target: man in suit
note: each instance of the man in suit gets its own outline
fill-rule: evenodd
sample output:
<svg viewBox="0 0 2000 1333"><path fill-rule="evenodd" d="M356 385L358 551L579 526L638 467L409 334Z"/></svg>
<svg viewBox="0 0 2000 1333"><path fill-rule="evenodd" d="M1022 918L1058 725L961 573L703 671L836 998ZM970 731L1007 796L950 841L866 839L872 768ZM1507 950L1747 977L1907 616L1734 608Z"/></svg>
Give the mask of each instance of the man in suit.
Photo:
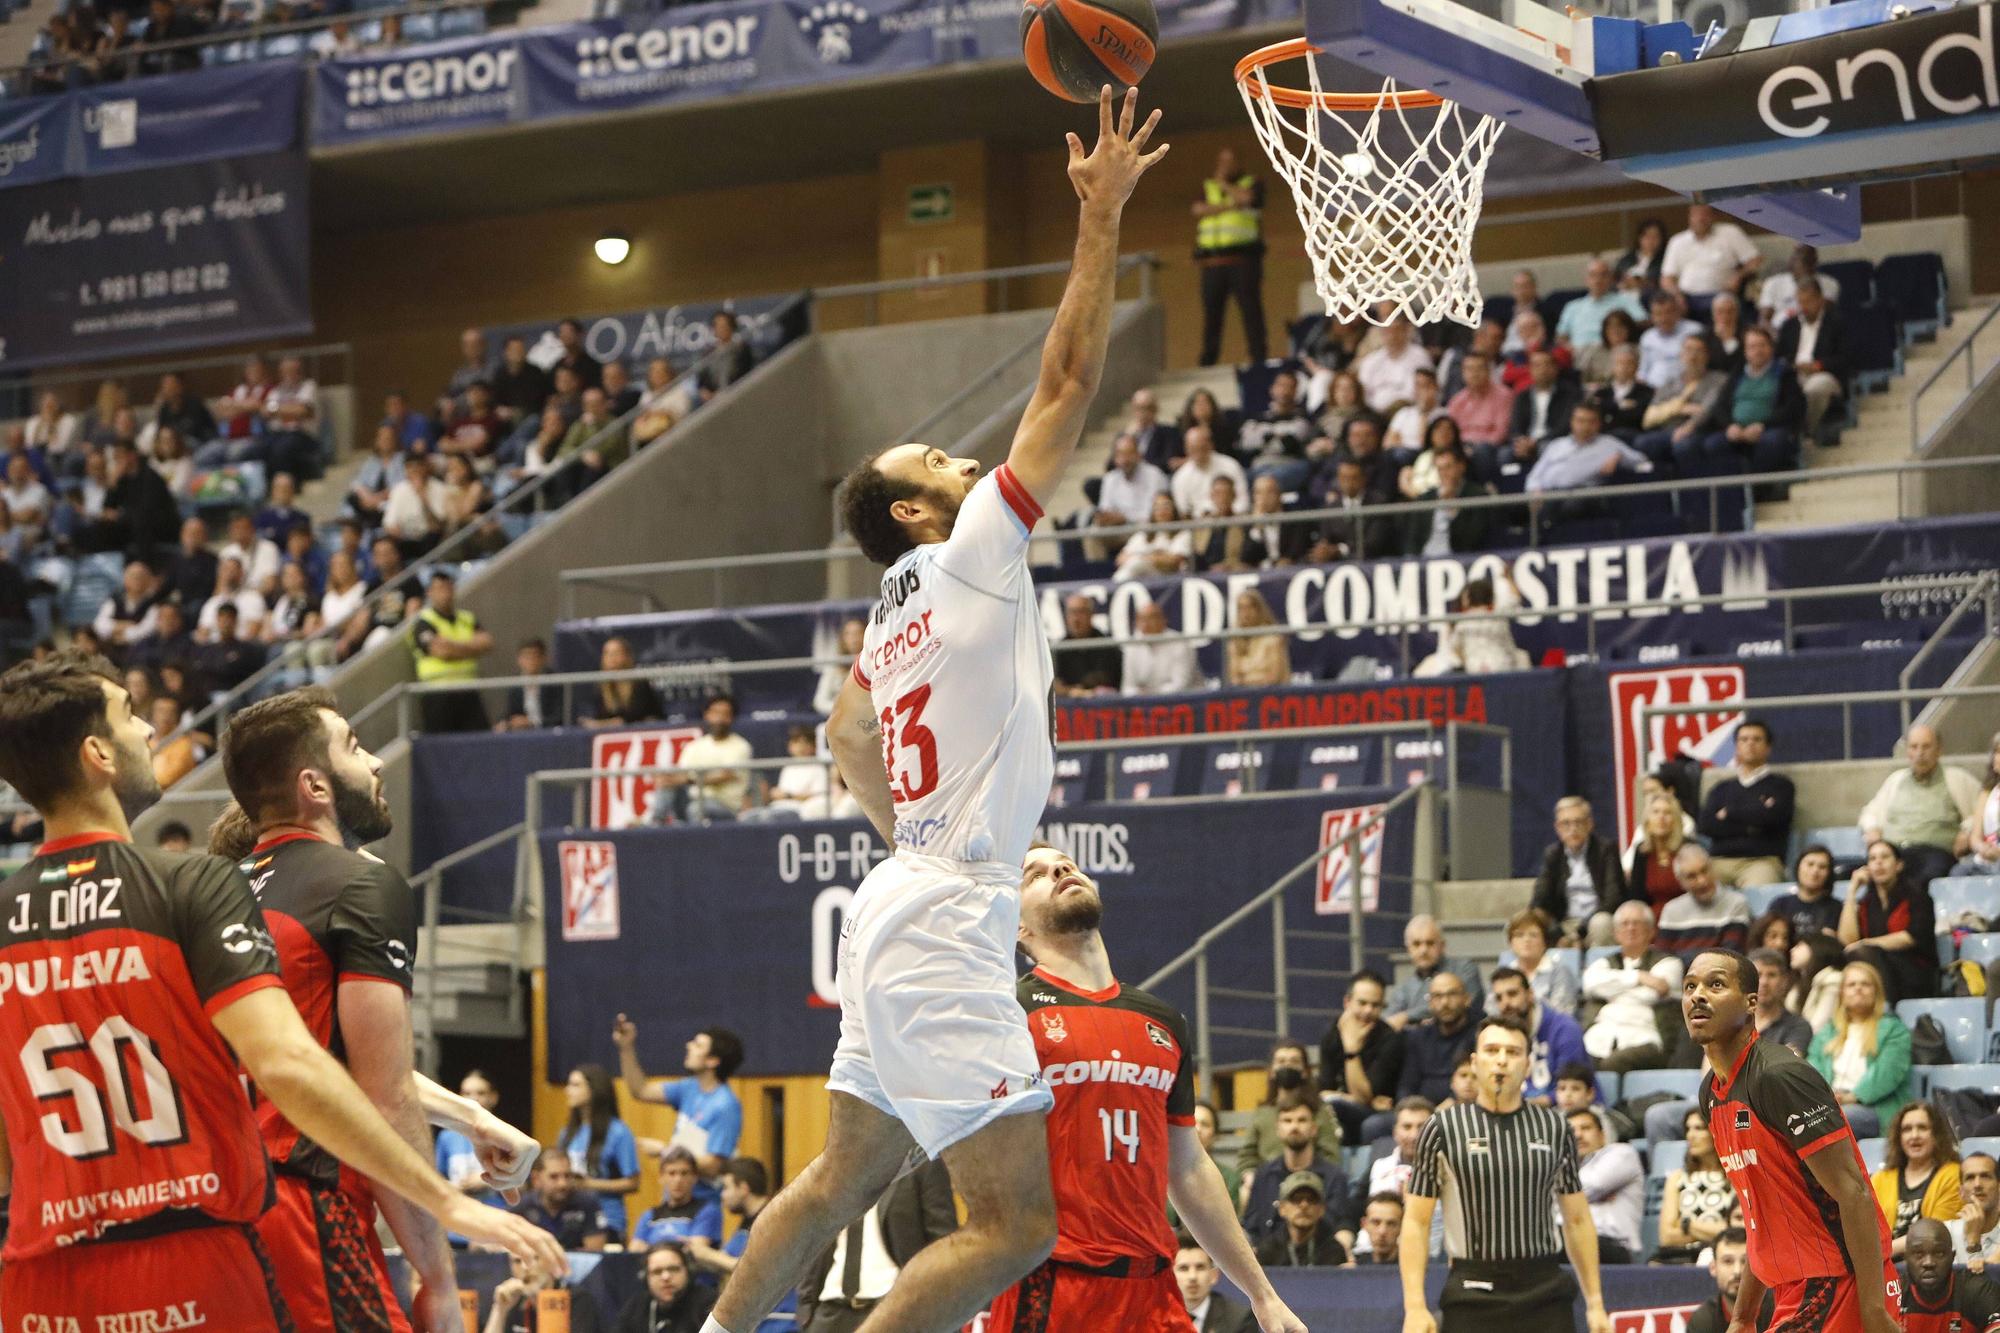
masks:
<svg viewBox="0 0 2000 1333"><path fill-rule="evenodd" d="M1817 279L1809 277L1797 282L1798 313L1783 324L1778 333L1776 360L1793 368L1806 400L1804 428L1809 436L1817 429L1834 400L1846 397L1851 364L1843 320L1838 308L1828 302Z"/></svg>
<svg viewBox="0 0 2000 1333"><path fill-rule="evenodd" d="M1405 515L1401 550L1409 556L1437 556L1481 551L1490 546L1495 510L1487 507L1447 507ZM1447 502L1461 498L1490 495L1490 488L1467 479L1469 464L1463 452L1450 448L1434 458L1439 484L1416 498L1423 503Z"/></svg>
<svg viewBox="0 0 2000 1333"><path fill-rule="evenodd" d="M1196 1333L1250 1333L1255 1328L1249 1308L1213 1291L1219 1279L1219 1271L1210 1256L1188 1232L1177 1232L1177 1252L1174 1265L1175 1277Z"/></svg>
<svg viewBox="0 0 2000 1333"><path fill-rule="evenodd" d="M1351 457L1341 458L1334 467L1333 485L1320 502L1324 508L1346 511L1343 515L1321 521L1320 540L1311 557L1316 564L1343 559L1376 559L1399 554L1395 522L1384 516L1365 516L1363 511L1381 502L1378 493L1369 489L1369 473L1363 461Z"/></svg>
<svg viewBox="0 0 2000 1333"><path fill-rule="evenodd" d="M848 1333L860 1327L876 1303L885 1295L900 1270L920 1250L956 1230L957 1216L949 1175L943 1163L932 1160L895 1180L868 1212L851 1224L805 1273L798 1286L797 1327L804 1333Z"/></svg>
<svg viewBox="0 0 2000 1333"><path fill-rule="evenodd" d="M1512 445L1513 462L1519 464L1523 471L1534 462L1543 443L1568 431L1573 409L1580 396L1579 391L1562 375L1560 365L1549 350L1539 349L1530 356L1530 382L1517 393L1512 404L1508 434Z"/></svg>
<svg viewBox="0 0 2000 1333"><path fill-rule="evenodd" d="M1130 400L1131 416L1126 432L1136 439L1143 460L1165 472L1172 471L1173 461L1183 456L1182 433L1174 424L1160 422L1157 397L1151 388L1142 388L1135 392Z"/></svg>
<svg viewBox="0 0 2000 1333"><path fill-rule="evenodd" d="M1619 904L1631 896L1616 845L1595 832L1591 805L1581 797L1570 796L1560 799L1555 808L1556 840L1546 850L1530 903L1561 925L1565 941L1583 940L1593 947L1613 943L1612 916Z"/></svg>
<svg viewBox="0 0 2000 1333"><path fill-rule="evenodd" d="M500 731L528 730L563 725L561 687L552 684L526 687L518 686L508 689L501 721L494 728ZM545 642L538 637L523 641L517 650L517 674L524 676L541 676L547 673L548 654Z"/></svg>
<svg viewBox="0 0 2000 1333"><path fill-rule="evenodd" d="M1252 568L1299 564L1306 559L1317 536L1313 524L1301 522L1283 522L1284 510L1281 491L1275 477L1264 473L1252 485L1252 515L1269 519L1244 528L1241 561Z"/></svg>

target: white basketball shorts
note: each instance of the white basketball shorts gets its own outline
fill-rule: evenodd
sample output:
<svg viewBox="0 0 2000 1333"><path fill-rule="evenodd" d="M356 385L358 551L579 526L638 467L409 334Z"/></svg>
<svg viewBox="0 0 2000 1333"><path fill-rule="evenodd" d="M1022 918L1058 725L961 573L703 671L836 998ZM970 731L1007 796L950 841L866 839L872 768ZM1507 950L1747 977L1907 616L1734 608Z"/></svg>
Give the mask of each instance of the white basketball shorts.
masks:
<svg viewBox="0 0 2000 1333"><path fill-rule="evenodd" d="M863 882L844 921L837 968L842 1028L827 1087L855 1096L901 1121L932 1159L1000 1116L1050 1110L1054 1098L1041 1077L1024 1010L1017 999L1015 967L1019 873L900 851L877 866Z"/></svg>

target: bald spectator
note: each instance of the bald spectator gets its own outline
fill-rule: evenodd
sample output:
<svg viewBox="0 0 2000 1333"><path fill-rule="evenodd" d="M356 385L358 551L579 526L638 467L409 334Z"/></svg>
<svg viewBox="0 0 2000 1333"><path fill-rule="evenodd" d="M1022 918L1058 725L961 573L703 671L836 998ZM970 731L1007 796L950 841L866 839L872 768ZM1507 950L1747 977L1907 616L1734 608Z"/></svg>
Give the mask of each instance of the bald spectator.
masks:
<svg viewBox="0 0 2000 1333"><path fill-rule="evenodd" d="M1193 425L1188 428L1180 440L1184 461L1171 475L1171 492L1177 509L1183 514L1199 516L1212 499L1212 482L1217 477L1230 478L1234 488L1233 513L1248 512L1250 487L1241 464L1234 458L1216 450L1212 429L1205 425Z"/></svg>
<svg viewBox="0 0 2000 1333"><path fill-rule="evenodd" d="M1689 208L1687 230L1671 236L1667 243L1661 269L1662 288L1693 298L1709 298L1720 292L1737 290L1761 268L1762 255L1737 224L1718 220L1714 208L1697 203Z"/></svg>
<svg viewBox="0 0 2000 1333"><path fill-rule="evenodd" d="M1740 951L1745 947L1751 918L1747 900L1739 890L1719 887L1712 870L1710 853L1696 842L1687 842L1675 856L1674 869L1683 893L1668 902L1659 915L1660 946L1688 961L1707 949L1724 948Z"/></svg>
<svg viewBox="0 0 2000 1333"><path fill-rule="evenodd" d="M1419 1094L1437 1104L1449 1098L1453 1074L1472 1050L1476 1036L1475 1017L1479 992L1468 987L1460 975L1440 969L1427 980L1425 1019L1403 1026L1404 1060L1396 1092L1401 1098Z"/></svg>
<svg viewBox="0 0 2000 1333"><path fill-rule="evenodd" d="M1184 639L1155 643L1142 641L1169 633L1166 612L1156 603L1148 603L1139 610L1135 618L1135 630L1144 639L1121 646L1122 693L1129 695L1153 695L1192 692L1201 688L1204 682L1192 642Z"/></svg>
<svg viewBox="0 0 2000 1333"><path fill-rule="evenodd" d="M498 367L491 355L486 336L480 328L468 327L460 333L460 363L455 369L440 400L439 408L442 413L445 402L454 401L463 406L470 386L474 383L489 383Z"/></svg>
<svg viewBox="0 0 2000 1333"><path fill-rule="evenodd" d="M1142 388L1134 392L1130 401L1130 415L1125 433L1135 437L1143 460L1164 472L1175 468L1175 461L1183 456L1183 433L1172 424L1160 421L1158 398L1151 388Z"/></svg>
<svg viewBox="0 0 2000 1333"><path fill-rule="evenodd" d="M1380 346L1360 358L1355 367L1367 408L1386 418L1403 404L1414 401L1416 395L1415 378L1417 370L1433 368L1432 357L1413 337L1413 329L1407 320L1399 317L1383 329L1383 338Z"/></svg>
<svg viewBox="0 0 2000 1333"><path fill-rule="evenodd" d="M1622 310L1639 323L1648 318L1644 307L1633 293L1615 288L1613 270L1609 262L1601 258L1592 258L1585 270L1586 294L1571 300L1558 318L1556 333L1560 343L1578 352L1601 343L1604 319L1612 310Z"/></svg>
<svg viewBox="0 0 2000 1333"><path fill-rule="evenodd" d="M1417 1021L1429 1013L1429 982L1440 973L1455 974L1463 984L1471 1003L1476 1007L1483 1005L1483 984L1478 967L1472 962L1448 957L1446 936L1436 918L1427 914L1419 914L1409 919L1404 932L1404 945L1411 965L1410 974L1390 989L1385 1001L1383 1015L1385 1021L1398 1028Z"/></svg>
<svg viewBox="0 0 2000 1333"><path fill-rule="evenodd" d="M1129 526L1148 522L1155 497L1171 489L1164 470L1143 459L1137 436L1127 431L1117 438L1112 448L1112 466L1102 477L1093 523L1098 526Z"/></svg>
<svg viewBox="0 0 2000 1333"><path fill-rule="evenodd" d="M1650 302L1651 324L1639 338L1640 377L1662 394L1673 392L1682 382L1684 345L1691 336L1706 339L1706 328L1686 316L1684 303L1675 292L1662 288L1654 293Z"/></svg>
<svg viewBox="0 0 2000 1333"><path fill-rule="evenodd" d="M1816 247L1802 242L1794 248L1785 271L1765 280L1758 293L1757 305L1766 326L1779 329L1799 312L1798 294L1806 282L1813 281L1828 302L1838 302L1840 288L1837 280L1819 271L1819 257Z"/></svg>
<svg viewBox="0 0 2000 1333"><path fill-rule="evenodd" d="M1900 847L1908 883L1921 887L1951 871L1955 838L1973 816L1979 801L1980 783L1968 773L1940 764L1941 742L1935 729L1922 723L1911 727L1905 738L1907 766L1891 774L1861 812L1858 821L1866 843L1886 840Z"/></svg>
<svg viewBox="0 0 2000 1333"><path fill-rule="evenodd" d="M1056 693L1077 696L1119 691L1122 680L1122 658L1118 647L1095 624L1096 607L1090 597L1075 593L1064 601L1065 633L1061 641L1064 645L1082 643L1090 646L1053 653Z"/></svg>
<svg viewBox="0 0 2000 1333"><path fill-rule="evenodd" d="M1501 351L1510 357L1528 350L1522 316L1531 313L1546 322L1538 280L1531 270L1523 269L1515 272L1510 281L1510 294L1513 304L1513 315Z"/></svg>
<svg viewBox="0 0 2000 1333"><path fill-rule="evenodd" d="M1538 310L1531 309L1516 315L1513 326L1519 338L1517 347L1507 354L1502 371L1503 382L1510 388L1518 392L1532 380L1532 359L1537 353L1547 352L1567 379L1575 361L1570 349L1550 340L1546 322Z"/></svg>
<svg viewBox="0 0 2000 1333"><path fill-rule="evenodd" d="M1655 947L1656 928L1650 907L1642 901L1621 902L1613 916L1613 932L1619 951L1591 963L1585 970L1581 988L1586 999L1602 1005L1594 1021L1585 1029L1584 1042L1599 1071L1616 1072L1664 1067L1667 1057L1660 1016L1672 1005L1671 1016L1676 1019L1684 967L1680 959Z"/></svg>

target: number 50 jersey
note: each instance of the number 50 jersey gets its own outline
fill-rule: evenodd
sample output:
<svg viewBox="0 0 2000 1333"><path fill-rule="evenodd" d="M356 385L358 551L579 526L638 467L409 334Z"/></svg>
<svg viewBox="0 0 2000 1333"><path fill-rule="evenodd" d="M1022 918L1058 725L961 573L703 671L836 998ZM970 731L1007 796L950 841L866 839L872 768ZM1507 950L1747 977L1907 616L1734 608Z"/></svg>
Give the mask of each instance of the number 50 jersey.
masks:
<svg viewBox="0 0 2000 1333"><path fill-rule="evenodd" d="M1005 464L975 484L965 498L947 541L917 546L886 570L853 675L871 694L895 808L895 847L954 861L999 863L1015 878L1046 804L1054 775L1050 707L1053 672L1027 561L1029 535L1042 510Z"/></svg>
<svg viewBox="0 0 2000 1333"><path fill-rule="evenodd" d="M190 1221L252 1222L270 1205L272 1176L235 1060L208 1016L258 988L280 985L276 953L249 885L233 864L218 857L138 850L106 833L47 843L0 887L0 1106L13 1163L13 1196L4 1259L14 1263L177 1209Z"/></svg>

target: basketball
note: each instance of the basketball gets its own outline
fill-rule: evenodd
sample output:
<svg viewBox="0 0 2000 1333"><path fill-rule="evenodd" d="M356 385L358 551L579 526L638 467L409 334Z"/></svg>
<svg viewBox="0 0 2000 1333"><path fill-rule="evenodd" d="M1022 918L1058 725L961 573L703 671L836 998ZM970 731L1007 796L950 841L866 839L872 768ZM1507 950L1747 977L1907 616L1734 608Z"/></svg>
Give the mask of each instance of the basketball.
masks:
<svg viewBox="0 0 2000 1333"><path fill-rule="evenodd" d="M1151 66L1158 46L1159 22L1152 0L1025 0L1021 22L1023 57L1031 73L1044 88L1060 98L1079 103L1094 102L1107 82L1119 90L1138 84Z"/></svg>

